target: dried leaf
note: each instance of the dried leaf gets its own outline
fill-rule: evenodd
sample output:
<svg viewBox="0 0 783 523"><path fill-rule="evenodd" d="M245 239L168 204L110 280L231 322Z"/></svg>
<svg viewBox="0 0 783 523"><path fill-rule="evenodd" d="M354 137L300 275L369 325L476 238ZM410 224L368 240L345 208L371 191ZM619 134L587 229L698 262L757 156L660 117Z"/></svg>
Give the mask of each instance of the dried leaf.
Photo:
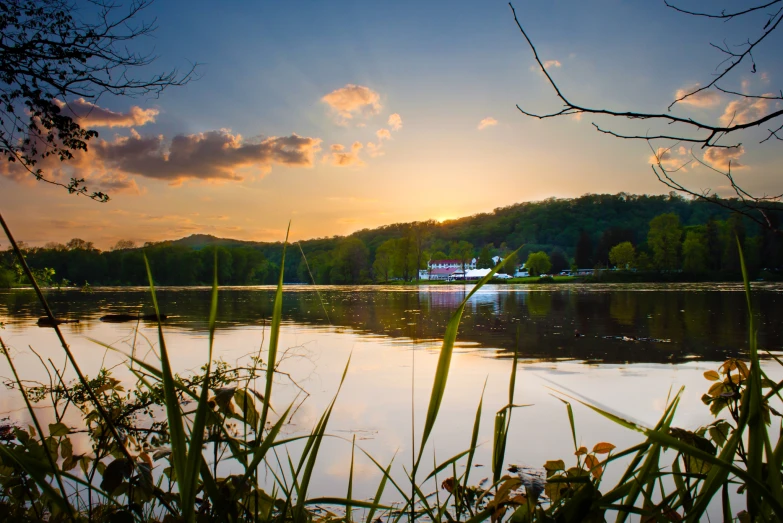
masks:
<svg viewBox="0 0 783 523"><path fill-rule="evenodd" d="M610 452L617 447L611 443L605 442L601 442L596 444L593 449L593 453L598 454L605 454Z"/></svg>
<svg viewBox="0 0 783 523"><path fill-rule="evenodd" d="M602 466L600 466L599 461L594 455L587 455L585 458L585 463L586 467L590 470L591 474L597 479L601 477L603 470Z"/></svg>

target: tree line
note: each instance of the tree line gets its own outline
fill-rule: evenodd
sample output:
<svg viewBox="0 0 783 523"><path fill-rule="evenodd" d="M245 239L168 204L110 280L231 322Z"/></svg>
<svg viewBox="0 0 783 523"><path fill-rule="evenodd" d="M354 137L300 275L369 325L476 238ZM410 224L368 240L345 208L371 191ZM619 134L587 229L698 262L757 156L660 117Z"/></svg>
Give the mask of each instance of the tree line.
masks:
<svg viewBox="0 0 783 523"><path fill-rule="evenodd" d="M783 244L778 235L718 206L674 196L619 195L588 195L572 199L553 199L518 204L455 220L402 223L358 231L348 236L310 239L289 247L285 262L286 283L350 284L416 280L430 259L453 259L466 266L475 256L479 268L493 266L492 256L505 257L522 245L517 260L508 260L504 271L511 272L533 254L538 272L557 273L568 268L632 268L640 270L684 271L691 274L738 274L739 268L735 238L739 238L753 270L783 268ZM251 242L196 235L181 239L137 246L131 241L121 241L103 252L90 242L76 238L64 244L53 243L40 247L24 247L29 263L45 282L84 285L146 285L147 279L142 256L148 257L156 283L163 285L194 285L211 283L214 257L217 250L220 285L274 284L282 258L282 242ZM10 251L5 251L0 258L0 287L24 282ZM781 220L778 212L770 214L773 220Z"/></svg>

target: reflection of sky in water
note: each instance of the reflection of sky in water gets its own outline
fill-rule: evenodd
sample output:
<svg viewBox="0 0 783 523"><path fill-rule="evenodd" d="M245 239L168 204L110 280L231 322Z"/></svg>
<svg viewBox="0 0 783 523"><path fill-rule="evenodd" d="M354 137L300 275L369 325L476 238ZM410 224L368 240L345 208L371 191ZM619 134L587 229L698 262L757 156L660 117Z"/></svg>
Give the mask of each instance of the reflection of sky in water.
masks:
<svg viewBox="0 0 783 523"><path fill-rule="evenodd" d="M481 327L494 317L508 313L519 315L520 321L501 324L507 330L526 323L539 345L537 350L552 353L544 361L524 355L520 358L515 403L532 405L514 411L507 458L509 463L539 467L548 459L573 459L573 446L565 408L552 394L554 389L574 391L629 418L652 426L661 414L669 391L687 386L674 425L693 429L713 420L699 399L709 386L702 373L718 366L712 361L689 361L679 364L622 362L593 364L557 359L569 355L556 348L574 336L562 325L579 320L580 300L586 299L591 317L611 312L611 293L589 293L581 289L562 292L479 292L466 311L466 336L453 357L447 392L424 461L444 460L467 448L475 411L484 383L487 379L477 464L472 477L477 481L490 475L491 438L495 412L507 402L510 361L506 347L491 345L494 331ZM418 445L438 354L436 334L420 327L434 317L439 324L462 293L437 289L433 292L323 292L329 305L345 300L344 307L333 306L333 326L307 321L306 310L315 311L320 304L314 296L298 291L300 299L286 302L288 320L282 330L280 349L288 349L282 368L311 394L285 429L290 436L309 433L336 390L346 360L352 357L350 370L328 428L335 437L326 441L319 457L313 495L345 496L351 437L384 465L396 454L397 477L403 477L401 466L411 467L411 393L414 397L416 441ZM123 358L87 340L89 336L129 352L134 333L134 324L105 324L94 319L101 314L137 307L144 299L143 293L97 293L89 297L68 294L83 300L65 312L87 316L87 321L62 328L85 373L93 376L102 363L116 367L115 374L130 384L130 375L122 365ZM10 348L24 379L45 380L41 365L28 344L60 365L63 360L53 330L34 327L35 307L4 295L0 335ZM173 318L165 333L176 371L198 370L207 356L207 328L197 316L202 306L193 300L195 293L173 293L164 299ZM259 317L253 319L224 300L219 311L223 327L216 332L215 357L238 364L257 351L267 329ZM574 402L578 440L589 447L603 440L624 448L639 442L642 436L619 427ZM380 477L372 463L359 453L356 459L354 492L357 497L372 497ZM23 423L28 421L17 393L0 393L0 411ZM273 405L280 412L296 397L297 389L280 376L273 394ZM538 323L527 302L535 295L549 295L549 309ZM143 323L139 330L139 348L147 347L146 337L156 347L155 329ZM262 308L247 291L240 291L243 303L257 312ZM775 312L777 294L764 292L760 297ZM648 302L636 300L636 314L648 314ZM609 467L606 481L616 480L621 467ZM616 342L623 350L632 351L641 344ZM710 297L732 296L742 300L741 293L710 293ZM662 290L685 304L689 296ZM605 317L602 324L608 329L622 325ZM782 378L779 367L770 365L773 380ZM738 322L733 331L739 339L742 317L733 317ZM373 302L381 305L374 313L364 306ZM44 423L50 422L51 412L41 410ZM11 373L3 363L0 372L6 378ZM391 295L407 296L406 300L388 300ZM682 336L695 336L686 327ZM559 337L552 334L557 329L566 333ZM291 451L295 457L299 447L293 444ZM599 294L608 300L593 300ZM355 323L364 320L370 328Z"/></svg>

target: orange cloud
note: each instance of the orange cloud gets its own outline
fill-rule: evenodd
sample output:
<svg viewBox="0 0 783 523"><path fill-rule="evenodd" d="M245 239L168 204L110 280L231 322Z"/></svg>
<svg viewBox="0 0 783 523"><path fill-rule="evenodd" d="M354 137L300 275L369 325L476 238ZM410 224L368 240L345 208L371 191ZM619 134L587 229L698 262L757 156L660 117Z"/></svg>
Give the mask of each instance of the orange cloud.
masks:
<svg viewBox="0 0 783 523"><path fill-rule="evenodd" d="M709 90L703 90L691 95L679 102L679 103L700 108L705 108L714 107L720 104L722 98L718 92ZM692 86L679 89L675 92L675 98L679 99L696 90L700 87L700 84L696 84Z"/></svg>
<svg viewBox="0 0 783 523"><path fill-rule="evenodd" d="M479 122L478 126L478 130L482 130L488 127L497 125L499 123L498 122L495 118L491 117L486 117Z"/></svg>
<svg viewBox="0 0 783 523"><path fill-rule="evenodd" d="M376 157L385 155L385 151L382 150L382 144L376 144L372 142L368 142L366 145L368 153L370 157Z"/></svg>
<svg viewBox="0 0 783 523"><path fill-rule="evenodd" d="M391 126L392 130L397 131L402 128L402 121L401 117L398 113L394 113L389 116L388 121L388 125Z"/></svg>
<svg viewBox="0 0 783 523"><path fill-rule="evenodd" d="M391 139L391 133L389 130L385 129L378 129L380 130L376 131L376 136L378 137L379 141L379 142L385 139Z"/></svg>
<svg viewBox="0 0 783 523"><path fill-rule="evenodd" d="M344 125L355 116L368 116L376 114L381 111L380 95L375 91L365 86L350 84L335 90L322 97L321 101L327 104L337 116L337 123Z"/></svg>
<svg viewBox="0 0 783 523"><path fill-rule="evenodd" d="M676 149L661 147L658 148L654 154L649 157L648 161L653 164L660 163L666 171L675 171L686 172L687 170L686 166L692 162L692 160L688 155L688 151L685 147L681 146Z"/></svg>
<svg viewBox="0 0 783 523"><path fill-rule="evenodd" d="M740 145L741 146L726 148L708 148L704 155L704 161L717 169L728 171L730 167L733 169L746 167L745 165L739 162L739 158L745 153L744 147Z"/></svg>
<svg viewBox="0 0 783 523"><path fill-rule="evenodd" d="M723 114L720 118L720 122L724 126L743 124L755 120L764 116L769 112L770 100L761 98L757 99L751 98L743 98L743 99L731 101L726 107ZM765 94L765 96L776 96L773 94Z"/></svg>
<svg viewBox="0 0 783 523"><path fill-rule="evenodd" d="M100 107L82 98L67 103L55 98L54 102L60 109L60 114L71 117L82 126L89 127L125 127L142 126L155 120L160 111L154 108L144 109L138 106L132 106L127 113L116 112Z"/></svg>
<svg viewBox="0 0 783 523"><path fill-rule="evenodd" d="M552 67L558 68L562 66L562 64L557 60L548 60L543 62L544 68L548 69Z"/></svg>
<svg viewBox="0 0 783 523"><path fill-rule="evenodd" d="M341 167L360 166L365 165L364 161L359 157L359 153L363 146L359 141L353 143L350 150L346 150L344 146L340 144L335 144L330 147L331 153L332 154L323 156L323 161L328 162L335 166Z"/></svg>

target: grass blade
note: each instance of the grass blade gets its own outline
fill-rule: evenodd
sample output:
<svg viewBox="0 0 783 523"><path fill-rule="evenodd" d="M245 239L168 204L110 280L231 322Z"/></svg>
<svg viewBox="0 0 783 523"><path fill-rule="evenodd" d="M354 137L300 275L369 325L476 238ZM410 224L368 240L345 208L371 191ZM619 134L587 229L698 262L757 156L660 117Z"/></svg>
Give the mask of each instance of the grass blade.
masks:
<svg viewBox="0 0 783 523"><path fill-rule="evenodd" d="M187 443L179 400L176 394L175 384L163 332L160 311L155 291L155 287L148 259L144 253L144 258L154 310L157 317L161 367L160 371L164 394L166 416L169 426L172 450L172 465L175 471L177 483L181 493L188 493L188 482L186 474L187 452ZM194 518L193 507L188 508L188 504L183 502L183 516L190 521Z"/></svg>
<svg viewBox="0 0 783 523"><path fill-rule="evenodd" d="M472 431L471 440L466 468L466 469L463 479L463 488L467 487L477 444L479 432L481 416L483 405L483 400L486 388L488 378L486 378L474 419L474 423Z"/></svg>
<svg viewBox="0 0 783 523"><path fill-rule="evenodd" d="M279 339L279 334L282 315L283 287L286 247L287 247L291 224L289 223L285 240L283 246L279 277L273 305L273 310L270 331L270 337L267 361L267 366L265 390L264 398L258 433L261 434L265 427L270 406L273 381L276 364Z"/></svg>
<svg viewBox="0 0 783 523"><path fill-rule="evenodd" d="M449 320L444 334L444 338L437 365L421 441L416 461L412 473L413 477L418 468L426 445L436 421L445 392L454 345L458 332L460 321L466 305L470 298L500 270L508 260L514 258L519 248L498 264L484 277L480 280L476 284L464 299Z"/></svg>
<svg viewBox="0 0 783 523"><path fill-rule="evenodd" d="M382 477L373 500L373 505L370 509L365 520L366 522L371 523L374 521L375 512L381 507L380 503L390 472L396 454L395 454L387 467L383 472Z"/></svg>

